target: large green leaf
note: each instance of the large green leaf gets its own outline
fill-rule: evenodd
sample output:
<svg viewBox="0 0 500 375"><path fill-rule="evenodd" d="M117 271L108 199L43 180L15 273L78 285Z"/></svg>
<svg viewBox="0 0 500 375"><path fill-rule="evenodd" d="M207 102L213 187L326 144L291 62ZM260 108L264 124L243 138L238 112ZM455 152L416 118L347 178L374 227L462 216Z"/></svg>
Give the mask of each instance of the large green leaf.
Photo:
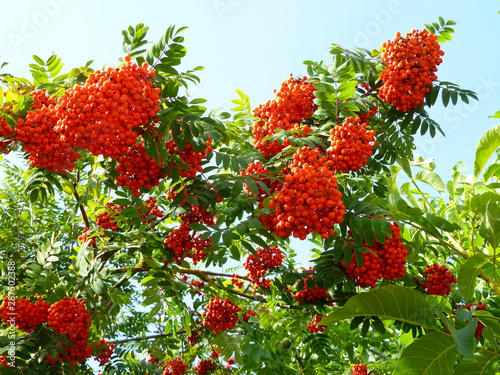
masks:
<svg viewBox="0 0 500 375"><path fill-rule="evenodd" d="M445 189L445 185L441 178L437 173L429 171L420 171L415 175L414 179L420 181L427 183L440 193L444 193Z"/></svg>
<svg viewBox="0 0 500 375"><path fill-rule="evenodd" d="M485 254L476 254L469 258L463 265L460 269L458 276L458 287L460 292L466 301L470 300L473 297L477 279L477 276L485 262L489 259L489 256Z"/></svg>
<svg viewBox="0 0 500 375"><path fill-rule="evenodd" d="M494 204L490 206L489 202L486 207L484 218L481 224L479 232L482 237L486 239L491 246L495 249L500 245L500 207Z"/></svg>
<svg viewBox="0 0 500 375"><path fill-rule="evenodd" d="M322 320L322 324L329 325L336 321L359 316L377 316L381 318L387 318L422 326L428 328L432 328L436 326L436 321L431 308L421 293L412 289L406 287L395 285L388 285L363 293L359 294L349 299L343 307L333 312Z"/></svg>
<svg viewBox="0 0 500 375"><path fill-rule="evenodd" d="M451 375L453 367L457 354L455 343L452 336L448 334L440 332L432 332L418 339L404 349L394 371L394 375Z"/></svg>
<svg viewBox="0 0 500 375"><path fill-rule="evenodd" d="M481 172L490 158L496 150L500 145L500 125L498 125L490 129L485 132L481 137L477 144L476 149L475 158L473 167L474 175L477 177Z"/></svg>
<svg viewBox="0 0 500 375"><path fill-rule="evenodd" d="M493 375L498 374L497 369L496 363L499 357L494 353L483 350L475 354L474 360L465 359L460 362L453 373L453 375Z"/></svg>

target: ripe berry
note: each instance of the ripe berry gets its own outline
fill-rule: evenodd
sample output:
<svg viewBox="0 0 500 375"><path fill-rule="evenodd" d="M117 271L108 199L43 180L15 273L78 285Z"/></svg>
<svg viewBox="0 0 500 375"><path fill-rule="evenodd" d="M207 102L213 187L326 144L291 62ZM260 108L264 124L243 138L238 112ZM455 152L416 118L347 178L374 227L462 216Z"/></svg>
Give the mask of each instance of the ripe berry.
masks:
<svg viewBox="0 0 500 375"><path fill-rule="evenodd" d="M367 375L367 366L363 364L354 364L351 373L353 375Z"/></svg>
<svg viewBox="0 0 500 375"><path fill-rule="evenodd" d="M77 301L74 296L69 299L65 296L64 299L55 303L49 308L48 321L49 326L55 331L64 335L68 335L71 341L75 342L80 339L87 340L89 336L89 330L91 317L85 306L84 301Z"/></svg>
<svg viewBox="0 0 500 375"><path fill-rule="evenodd" d="M43 299L38 295L36 303L32 303L28 299L20 298L18 300L12 301L7 297L4 298L4 302L0 310L0 317L4 322L8 324L12 317L15 317L14 321L18 329L29 333L36 329L38 325L48 321L48 315L50 304L41 300Z"/></svg>
<svg viewBox="0 0 500 375"><path fill-rule="evenodd" d="M266 289L270 289L270 280L265 278L264 275L267 271L281 265L284 256L281 251L277 246L271 247L270 245L269 249L259 249L256 251L257 257L252 254L249 255L247 259L243 264L244 268L248 271L248 275L254 284L256 289L260 286Z"/></svg>
<svg viewBox="0 0 500 375"><path fill-rule="evenodd" d="M114 343L110 343L102 337L98 342L93 345L94 346L94 350L98 352L95 356L94 354L94 359L99 362L100 365L103 365L107 363L113 353L114 349L116 345Z"/></svg>
<svg viewBox="0 0 500 375"><path fill-rule="evenodd" d="M487 308L481 301L476 304L477 303L469 304L465 305L465 308L470 311L472 307L476 307L475 311L487 311ZM485 326L482 322L478 321L475 331L475 340L479 340L482 334L482 332L485 327Z"/></svg>
<svg viewBox="0 0 500 375"><path fill-rule="evenodd" d="M58 121L56 129L66 143L89 150L94 155L101 155L115 159L125 154L129 148L137 142L136 138L138 133L132 129L146 126L159 110L159 99L160 89L154 87L150 80L155 73L145 67L138 67L134 62L127 62L117 69L108 68L105 72L97 70L90 74L84 86L76 85L67 91L60 99L56 107Z"/></svg>
<svg viewBox="0 0 500 375"><path fill-rule="evenodd" d="M422 285L424 288L426 293L430 295L439 295L443 296L451 293L451 283L457 283L456 277L450 272L444 264L439 265L435 263L432 265L427 265L425 272L428 275Z"/></svg>
<svg viewBox="0 0 500 375"><path fill-rule="evenodd" d="M315 315L310 324L307 325L309 332L313 333L316 332L323 332L326 327L327 326L321 325L319 325L319 323L322 319L323 317L319 315Z"/></svg>
<svg viewBox="0 0 500 375"><path fill-rule="evenodd" d="M372 154L373 147L377 144L374 140L375 130L367 130L367 122L362 122L361 118L347 117L341 125L335 126L331 131L331 143L332 147L328 154L334 163L333 169L342 172L355 171L360 169L363 165L367 163L368 159Z"/></svg>
<svg viewBox="0 0 500 375"><path fill-rule="evenodd" d="M187 365L184 362L180 357L177 357L172 360L167 361L166 363L166 367L164 372L163 375L181 375L186 373L186 369Z"/></svg>
<svg viewBox="0 0 500 375"><path fill-rule="evenodd" d="M389 103L396 107L399 111L406 112L410 112L424 102L425 96L430 90L429 87L437 77L435 74L437 67L442 61L441 57L444 53L441 49L437 40L437 36L424 29L418 31L414 30L402 37L398 32L394 41L388 41L383 44L384 50L382 54L382 61L387 64L385 70L381 73L380 78L384 83L379 94L380 99Z"/></svg>
<svg viewBox="0 0 500 375"><path fill-rule="evenodd" d="M231 302L229 298L221 299L216 295L206 306L207 311L203 312L202 315L204 317L203 324L211 329L217 334L224 330L229 330L233 328L238 321L237 312L241 311L241 308Z"/></svg>
<svg viewBox="0 0 500 375"><path fill-rule="evenodd" d="M211 360L207 359L202 359L194 368L194 369L198 375L206 375L216 370L217 366L215 362Z"/></svg>
<svg viewBox="0 0 500 375"><path fill-rule="evenodd" d="M363 258L363 264L360 268L353 253L351 262L347 268L342 260L342 264L346 269L347 274L351 277L356 280L356 284L362 287L369 286L374 288L378 280L383 278L392 281L405 275L406 256L409 254L406 248L400 239L401 235L399 226L395 223L391 223L392 238L386 238L385 243L381 243L375 238L373 245L368 245L364 238L363 246L372 251L361 251ZM348 239L347 242L352 241Z"/></svg>

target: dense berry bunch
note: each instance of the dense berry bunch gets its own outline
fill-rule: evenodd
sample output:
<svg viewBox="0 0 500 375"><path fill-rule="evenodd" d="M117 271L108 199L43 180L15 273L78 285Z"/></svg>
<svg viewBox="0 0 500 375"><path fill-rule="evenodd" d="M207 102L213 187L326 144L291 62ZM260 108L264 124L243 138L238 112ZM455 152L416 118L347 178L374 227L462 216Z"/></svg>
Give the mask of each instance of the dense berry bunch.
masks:
<svg viewBox="0 0 500 375"><path fill-rule="evenodd" d="M319 325L319 323L322 319L323 317L319 315L315 315L310 324L307 325L309 332L313 333L316 332L323 332L326 327L327 326L321 325Z"/></svg>
<svg viewBox="0 0 500 375"><path fill-rule="evenodd" d="M250 309L248 310L243 315L243 321L248 322L250 318L250 317L254 316L254 317L258 315L256 312Z"/></svg>
<svg viewBox="0 0 500 375"><path fill-rule="evenodd" d="M194 369L198 375L206 375L216 370L217 369L217 365L216 364L213 360L207 359L202 359L194 368Z"/></svg>
<svg viewBox="0 0 500 375"><path fill-rule="evenodd" d="M487 311L487 308L481 301L476 304L477 303L469 304L465 305L465 308L470 311L472 307L476 307L476 311L482 310L483 311ZM482 334L482 332L485 327L485 326L482 322L478 321L475 331L475 340L479 340Z"/></svg>
<svg viewBox="0 0 500 375"><path fill-rule="evenodd" d="M347 117L341 125L335 126L331 131L331 148L329 155L334 163L333 168L338 171L343 172L359 170L363 165L367 163L368 159L372 154L373 147L377 144L374 140L375 130L367 130L367 123L358 118Z"/></svg>
<svg viewBox="0 0 500 375"><path fill-rule="evenodd" d="M121 212L126 206L119 206L112 202L108 202L106 205L106 209L98 214L96 220L96 224L105 230L118 231L118 223L116 219Z"/></svg>
<svg viewBox="0 0 500 375"><path fill-rule="evenodd" d="M160 89L154 87L150 79L155 75L154 71L148 69L147 62L140 67L129 61L117 69L108 68L105 72L97 70L90 74L84 86L76 85L61 97L56 107L58 120L56 130L62 135L62 139L68 143L88 150L94 155L102 155L116 159L127 152L128 148L136 143L137 132L132 129L149 124L149 120L154 117L158 111Z"/></svg>
<svg viewBox="0 0 500 375"><path fill-rule="evenodd" d="M13 146L13 141L15 137L15 132L9 125L7 121L0 116L0 153L4 153L3 152L7 153L10 151L12 144Z"/></svg>
<svg viewBox="0 0 500 375"><path fill-rule="evenodd" d="M427 265L425 272L428 275L422 285L424 288L426 293L430 295L440 295L442 296L450 294L451 290L451 283L457 283L456 277L450 272L446 266L442 264L440 265L434 263L433 265Z"/></svg>
<svg viewBox="0 0 500 375"><path fill-rule="evenodd" d="M370 121L370 118L376 114L378 109L377 105L373 107L372 106L366 114L358 113L357 113L362 124L363 123L367 123L367 125Z"/></svg>
<svg viewBox="0 0 500 375"><path fill-rule="evenodd" d="M203 325L207 326L217 334L224 330L229 330L234 327L238 320L237 313L242 310L238 306L231 302L229 298L222 299L216 296L214 299L210 300L206 307L206 311L201 314L204 318Z"/></svg>
<svg viewBox="0 0 500 375"><path fill-rule="evenodd" d="M381 73L380 78L385 84L380 90L379 98L395 106L399 111L406 112L411 111L424 102L425 96L430 90L429 87L437 77L435 73L437 71L437 67L442 61L441 57L444 53L441 49L437 40L437 36L424 29L418 31L414 30L402 37L398 32L394 41L388 41L382 45L384 49L381 59L386 65L385 70Z"/></svg>
<svg viewBox="0 0 500 375"><path fill-rule="evenodd" d="M206 225L213 225L215 222L211 213L199 206L191 206L191 209L185 214L181 216L181 223L179 227L170 232L168 236L164 241L167 246L173 253L173 261L180 265L185 258L188 257L192 258L194 264L204 259L205 255L204 249L212 246L211 239L209 238L202 240L201 238L201 234L195 235L193 230L190 228L190 224L194 223L198 223Z"/></svg>
<svg viewBox="0 0 500 375"><path fill-rule="evenodd" d="M367 375L367 366L363 364L354 364L351 373L353 375Z"/></svg>
<svg viewBox="0 0 500 375"><path fill-rule="evenodd" d="M238 274L233 273L231 280L231 284L235 286L240 289L243 288L243 282L241 278Z"/></svg>
<svg viewBox="0 0 500 375"><path fill-rule="evenodd" d="M163 374L164 375L181 375L186 373L186 369L187 365L184 362L180 357L177 357L172 360L167 361L166 364L166 368Z"/></svg>
<svg viewBox="0 0 500 375"><path fill-rule="evenodd" d="M57 358L53 358L52 356L48 355L44 356L48 364L54 364L57 362L65 361L70 362L74 367L78 362L85 363L87 359L92 356L92 346L88 344L87 339L79 339L74 341L73 342L74 346L70 346L63 344L60 341L56 344L62 347L66 353L66 354L55 349L57 353Z"/></svg>
<svg viewBox="0 0 500 375"><path fill-rule="evenodd" d="M305 76L300 79L294 79L291 74L281 85L280 90L276 92L276 99L270 100L254 109L254 116L274 122L282 121L289 124L298 123L309 118L317 107L313 102L315 89L312 83Z"/></svg>
<svg viewBox="0 0 500 375"><path fill-rule="evenodd" d="M7 361L7 356L5 355L1 355L0 358L0 370L2 366L3 367L15 367L15 365L10 362ZM1 370L0 372L1 374Z"/></svg>
<svg viewBox="0 0 500 375"><path fill-rule="evenodd" d="M38 91L34 91L29 94L32 98L33 102L30 109L32 111L34 111L43 107L47 107L51 105L56 105L54 98L47 95L45 90L36 90Z"/></svg>
<svg viewBox="0 0 500 375"><path fill-rule="evenodd" d="M207 153L212 151L210 144L211 140L209 136L206 144L206 148L198 152L194 150L189 140L181 151L178 146L173 139L170 142L166 143L166 147L170 152L171 154L178 155L183 162L187 165L188 169L178 165L174 162L169 165L168 174L170 177L170 171L173 166L178 166L180 176L183 177L195 178L197 173L203 170L201 163L206 157Z"/></svg>
<svg viewBox="0 0 500 375"><path fill-rule="evenodd" d="M89 227L85 227L83 231L79 237L78 236L78 241L83 244L84 243L90 238L91 238L88 244L88 246L94 246L96 245L96 241L95 237L89 237L91 236L88 232L90 228Z"/></svg>
<svg viewBox="0 0 500 375"><path fill-rule="evenodd" d="M291 76L283 82L280 89L277 93L276 99L267 102L254 110L254 116L261 119L255 123L253 128L254 144L256 149L258 150L266 157L278 154L284 148L291 144L287 138L281 146L277 141L272 142L263 138L273 136L278 128L286 131L299 130L308 133L313 130L307 125L302 125L301 122L309 118L317 107L313 102L314 97L313 92L316 90L310 81L305 77L298 81Z"/></svg>
<svg viewBox="0 0 500 375"><path fill-rule="evenodd" d="M353 253L351 262L346 269L347 274L356 280L356 284L362 287L369 286L374 288L378 280L383 278L392 281L405 275L406 269L406 257L408 253L405 246L401 241L401 234L399 226L395 223L391 223L392 238L386 238L385 243L380 243L375 239L373 245L368 245L365 239L363 246L372 251L361 251L363 258L363 265L359 267L355 256ZM345 268L345 261L341 263Z"/></svg>
<svg viewBox="0 0 500 375"><path fill-rule="evenodd" d="M63 140L61 136L54 130L57 123L56 111L54 105L40 107L34 111L29 111L24 119L19 119L15 129L17 140L23 143L23 147L25 152L30 155L29 160L30 164L38 168L44 168L54 172L56 171L62 174L72 172L75 162L80 156L76 151L73 145Z"/></svg>
<svg viewBox="0 0 500 375"><path fill-rule="evenodd" d="M157 200L151 197L149 197L145 202L144 204L139 207L139 211L141 214L142 210L142 207L146 207L146 212L142 214L141 215L140 217L145 220L144 221L145 223L149 223L156 219L154 218L148 218L148 216L156 216L154 217L159 218L163 217L163 213L157 206Z"/></svg>
<svg viewBox="0 0 500 375"><path fill-rule="evenodd" d="M50 307L49 303L43 301L39 295L36 303L32 303L28 299L20 298L18 300L12 301L7 297L4 298L4 302L0 310L0 317L6 324L10 321L12 317L16 317L14 320L18 330L22 330L28 333L32 332L38 325L48 321L48 312Z"/></svg>
<svg viewBox="0 0 500 375"><path fill-rule="evenodd" d="M77 340L86 340L89 336L89 330L91 317L85 306L84 301L77 301L74 296L69 299L65 296L64 299L55 303L49 308L48 321L49 326L55 331L61 334L69 336L70 340L76 343Z"/></svg>
<svg viewBox="0 0 500 375"><path fill-rule="evenodd" d="M302 280L299 284L303 283L303 289L298 291L292 297L297 300L300 305L305 301L311 303L315 303L320 302L329 298L327 292L327 288L320 288L316 285L311 289L307 284L307 279L315 279L312 273L308 273L306 278L302 279Z"/></svg>
<svg viewBox="0 0 500 375"><path fill-rule="evenodd" d="M271 195L278 190L281 189L282 184L275 179L269 179L270 172L267 167L266 167L259 162L249 163L246 170L241 170L242 175L254 175L253 182L259 182L265 184L270 191ZM258 188L258 194L256 197L259 202L263 202L265 198L269 197L266 191L260 184L256 184ZM248 184L245 184L245 188L248 193L252 196L255 194L249 188Z"/></svg>
<svg viewBox="0 0 500 375"><path fill-rule="evenodd" d="M161 166L157 163L155 159L149 157L142 142L139 142L126 151L123 155L117 158L119 164L116 168L116 171L120 174L116 179L116 184L119 186L128 186L137 198L140 194L139 189L143 188L150 189L153 187L158 185L161 179L165 178L165 176L161 171Z"/></svg>
<svg viewBox="0 0 500 375"><path fill-rule="evenodd" d="M102 337L98 342L93 345L96 349L97 351L97 355L94 355L94 359L99 362L100 365L103 365L107 363L113 353L114 349L116 345L114 343L110 343Z"/></svg>
<svg viewBox="0 0 500 375"><path fill-rule="evenodd" d="M259 218L269 231L273 231L276 236L283 237L289 237L293 232L293 236L304 240L309 233L314 232L325 238L334 234L333 225L342 222L345 209L341 199L342 195L337 189L337 181L334 175L333 162L317 150L304 146L295 153L289 169L284 178L285 184L269 203L269 207L275 208L275 212L269 215L262 216Z"/></svg>
<svg viewBox="0 0 500 375"><path fill-rule="evenodd" d="M248 271L248 275L257 288L259 286L268 289L270 288L270 280L265 278L264 275L267 271L281 265L283 260L284 256L278 246L270 247L267 249L259 249L256 251L257 257L252 254L249 255L247 259L243 264L244 268Z"/></svg>

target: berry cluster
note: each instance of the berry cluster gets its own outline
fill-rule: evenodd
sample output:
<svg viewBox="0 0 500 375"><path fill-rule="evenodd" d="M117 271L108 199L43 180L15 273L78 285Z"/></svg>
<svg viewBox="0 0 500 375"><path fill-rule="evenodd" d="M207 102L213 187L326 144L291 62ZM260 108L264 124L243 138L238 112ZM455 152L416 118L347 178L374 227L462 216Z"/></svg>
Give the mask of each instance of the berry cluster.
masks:
<svg viewBox="0 0 500 375"><path fill-rule="evenodd" d="M403 36L398 32L393 42L389 41L383 44L384 50L381 57L386 66L385 70L381 73L380 78L384 83L379 94L380 99L389 103L396 107L399 111L406 112L411 111L423 103L425 98L426 93L430 91L429 87L437 77L434 72L437 72L437 67L442 61L441 57L444 53L441 49L437 40L437 36L424 29L425 30L413 31Z"/></svg>
<svg viewBox="0 0 500 375"><path fill-rule="evenodd" d="M363 364L354 364L351 373L353 375L366 375L368 374L367 370L367 366Z"/></svg>
<svg viewBox="0 0 500 375"><path fill-rule="evenodd" d="M74 367L78 362L85 363L87 359L92 356L92 346L88 344L87 339L79 339L71 342L73 342L74 346L65 345L60 342L56 342L56 347L61 346L67 354L63 354L56 349L57 355L57 359L55 359L49 355L44 356L48 364L54 364L57 362L65 361L70 362Z"/></svg>
<svg viewBox="0 0 500 375"><path fill-rule="evenodd" d="M19 119L15 129L17 140L23 143L23 147L25 152L30 155L29 160L30 164L38 168L44 168L54 172L56 171L62 174L72 172L75 162L80 156L76 151L74 145L67 142L54 130L57 124L57 113L53 104L47 106L43 106L33 111L29 111L24 119Z"/></svg>
<svg viewBox="0 0 500 375"><path fill-rule="evenodd" d="M248 322L250 318L250 317L254 316L254 317L258 315L257 313L250 309L248 310L243 315L243 321Z"/></svg>
<svg viewBox="0 0 500 375"><path fill-rule="evenodd" d="M298 291L292 297L297 300L300 306L304 301L311 303L315 303L320 302L329 298L327 292L327 288L319 288L316 284L311 290L307 284L307 279L314 279L313 273L308 273L306 278L303 278L299 284L303 282L303 289Z"/></svg>
<svg viewBox="0 0 500 375"><path fill-rule="evenodd" d="M178 166L175 162L169 165L168 174L170 177L170 171L173 166L177 166L179 168L180 176L183 177L195 178L197 173L202 171L201 163L206 157L207 153L213 151L210 145L211 139L209 136L206 144L206 148L198 152L195 151L189 141L187 141L184 148L181 151L178 146L173 139L170 142L166 143L166 148L174 155L178 155L183 162L188 166L188 169L183 168L182 166Z"/></svg>
<svg viewBox="0 0 500 375"><path fill-rule="evenodd" d="M241 308L231 302L229 298L222 299L217 296L210 300L206 307L207 311L203 312L202 315L204 318L203 325L207 326L217 334L224 330L229 330L234 327L238 320L237 312L241 311Z"/></svg>
<svg viewBox="0 0 500 375"><path fill-rule="evenodd" d="M276 236L283 237L288 237L292 234L302 240L313 231L325 238L334 234L333 225L342 222L345 209L341 199L342 195L337 189L337 181L334 175L333 162L317 150L304 146L295 153L289 170L284 177L285 184L269 203L269 207L275 208L275 212L259 217L260 221L265 225L267 230L273 231Z"/></svg>
<svg viewBox="0 0 500 375"><path fill-rule="evenodd" d="M140 142L127 149L123 155L117 157L118 164L115 170L120 174L116 179L116 184L119 186L128 186L131 190L134 196L138 197L140 194L139 190L143 187L150 189L153 187L158 185L161 179L165 178L165 176L161 171L161 167L155 160L147 155L143 142Z"/></svg>
<svg viewBox="0 0 500 375"><path fill-rule="evenodd" d="M319 325L319 323L322 319L323 317L319 315L315 315L310 324L307 325L308 330L312 333L319 332L323 332L326 327L327 326L322 325Z"/></svg>
<svg viewBox="0 0 500 375"><path fill-rule="evenodd" d="M105 211L98 213L96 220L96 224L105 230L118 231L118 223L116 219L121 212L126 206L119 206L112 202L108 202L105 207Z"/></svg>
<svg viewBox="0 0 500 375"><path fill-rule="evenodd" d="M80 339L86 340L89 336L89 330L91 317L86 308L84 301L77 301L74 296L69 299L65 296L63 299L55 303L49 308L48 321L49 326L55 331L61 334L69 336L70 340L75 342Z"/></svg>
<svg viewBox="0 0 500 375"><path fill-rule="evenodd" d="M391 238L386 238L385 243L380 243L375 239L373 245L368 245L365 239L363 246L371 251L361 251L363 258L363 264L360 268L353 253L351 262L346 269L347 274L351 277L356 280L356 284L362 287L369 286L374 288L378 280L383 278L392 281L405 275L406 269L406 257L408 253L405 246L401 241L401 234L399 226L394 223L390 223L392 234ZM346 267L343 260L342 265Z"/></svg>
<svg viewBox="0 0 500 375"><path fill-rule="evenodd" d="M255 288L262 287L266 289L270 289L270 279L264 278L264 274L269 270L281 265L283 260L284 256L278 246L270 247L267 249L259 249L256 251L257 257L251 253L243 264L244 268L248 271L248 275L256 286Z"/></svg>
<svg viewBox="0 0 500 375"><path fill-rule="evenodd" d="M96 245L96 241L95 237L89 237L91 236L88 232L90 228L89 227L85 227L83 231L79 237L78 236L78 241L83 244L85 242L90 238L91 238L88 244L88 246L94 246Z"/></svg>
<svg viewBox="0 0 500 375"><path fill-rule="evenodd" d="M216 364L213 360L207 359L202 359L194 368L194 369L198 375L206 375L216 370L217 369L217 365Z"/></svg>
<svg viewBox="0 0 500 375"><path fill-rule="evenodd" d="M3 367L15 367L15 365L10 362L7 361L7 356L5 355L1 355L0 358L0 370L2 366ZM0 372L1 374L1 370Z"/></svg>
<svg viewBox="0 0 500 375"><path fill-rule="evenodd" d="M97 351L97 355L94 355L94 359L99 362L100 365L103 365L107 363L113 353L114 349L116 345L114 343L110 343L102 337L98 342L94 344L94 347Z"/></svg>
<svg viewBox="0 0 500 375"><path fill-rule="evenodd" d="M15 133L13 129L9 126L8 122L0 116L0 153L6 153L10 152L14 137L15 137Z"/></svg>
<svg viewBox="0 0 500 375"><path fill-rule="evenodd" d="M22 330L28 333L32 332L38 325L48 321L48 315L50 304L41 300L43 299L38 295L36 303L32 303L28 299L20 298L18 300L12 301L7 297L4 298L4 303L0 309L0 318L7 324L11 319L15 315L15 324L17 325L17 329Z"/></svg>
<svg viewBox="0 0 500 375"><path fill-rule="evenodd" d="M204 249L211 247L211 239L209 238L202 240L201 238L201 234L195 235L193 230L190 228L190 224L195 223L201 223L207 225L211 225L215 224L212 214L199 206L191 206L191 209L185 214L181 216L181 223L179 227L170 232L168 236L164 241L165 245L173 252L173 261L180 265L185 258L188 257L192 258L194 264L204 259L205 255ZM167 264L168 260L165 260L165 264Z"/></svg>
<svg viewBox="0 0 500 375"><path fill-rule="evenodd" d="M157 206L157 200L151 197L149 197L145 202L144 204L139 207L139 212L141 213L142 211L142 207L146 207L146 212L139 217L143 219L144 219L143 223L150 223L155 220L155 218L150 216L156 216L154 217L159 218L163 217L163 213Z"/></svg>
<svg viewBox="0 0 500 375"><path fill-rule="evenodd" d="M444 264L439 265L435 263L432 265L427 265L425 272L428 275L422 285L426 293L430 295L439 295L443 296L451 293L451 283L457 283L456 277L450 272Z"/></svg>
<svg viewBox="0 0 500 375"><path fill-rule="evenodd" d="M341 125L335 126L331 131L331 148L329 155L334 163L333 169L341 172L354 171L358 170L368 161L368 157L372 155L373 147L377 144L374 140L375 130L367 130L367 122L362 122L361 118L347 117Z"/></svg>
<svg viewBox="0 0 500 375"><path fill-rule="evenodd" d="M38 91L34 91L29 94L33 100L30 110L34 111L43 107L47 107L51 105L56 105L54 98L47 95L45 90L36 90Z"/></svg>
<svg viewBox="0 0 500 375"><path fill-rule="evenodd" d="M253 127L254 144L256 149L260 151L266 158L277 154L291 143L287 140L280 146L277 141L271 142L263 138L273 136L278 128L289 131L296 130L301 130L307 134L313 130L307 125L301 125L301 122L308 119L313 113L317 106L313 102L315 89L311 82L305 77L299 80L291 76L283 82L280 89L276 94L276 99L267 102L254 110L254 115L260 119Z"/></svg>
<svg viewBox="0 0 500 375"><path fill-rule="evenodd" d="M243 288L243 282L238 274L233 273L231 280L231 284L237 286L235 287L240 289Z"/></svg>
<svg viewBox="0 0 500 375"><path fill-rule="evenodd" d="M483 311L487 311L487 307L480 301L481 302L470 304L468 304L464 306L466 309L470 311L472 307L476 306L476 311L482 310ZM482 334L482 332L485 327L485 326L482 322L478 321L475 331L475 340L479 340Z"/></svg>
<svg viewBox="0 0 500 375"><path fill-rule="evenodd" d="M58 354L57 361L66 361L71 362L74 366L78 362L84 363L86 359L92 356L92 346L88 344L89 330L91 317L85 306L84 301L78 301L73 297L64 297L63 299L55 303L50 307L48 317L48 324L53 330L63 335L68 335L74 346L70 346L59 343L57 344L63 347L67 354L66 355L56 350ZM57 360L47 354L46 359L49 364L55 364Z"/></svg>
<svg viewBox="0 0 500 375"><path fill-rule="evenodd" d="M105 72L97 70L89 75L84 86L76 85L61 97L56 107L58 120L56 128L65 142L88 150L94 155L101 155L115 159L127 152L128 148L136 143L137 132L132 129L149 124L149 120L154 117L158 111L160 89L154 87L150 79L156 75L154 71L148 69L146 62L140 68L127 57L127 62L117 69L108 68Z"/></svg>
<svg viewBox="0 0 500 375"><path fill-rule="evenodd" d="M167 361L166 364L166 368L163 374L164 375L181 375L186 373L186 369L187 365L184 362L180 357L177 357L172 360Z"/></svg>

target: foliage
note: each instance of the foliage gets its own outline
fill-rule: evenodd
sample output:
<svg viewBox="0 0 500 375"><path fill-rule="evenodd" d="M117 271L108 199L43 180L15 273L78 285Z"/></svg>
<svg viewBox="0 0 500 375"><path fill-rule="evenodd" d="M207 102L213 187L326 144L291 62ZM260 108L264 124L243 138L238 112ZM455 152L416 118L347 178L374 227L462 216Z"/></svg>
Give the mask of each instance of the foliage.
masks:
<svg viewBox="0 0 500 375"><path fill-rule="evenodd" d="M116 66L100 73L89 62L62 75L63 62L54 54L46 61L34 55L30 79L4 74L0 75L0 150L23 155L27 168L4 161L0 216L1 292L7 297L1 309L2 374L92 374L88 361L72 354L77 345L101 360L102 374L143 374L204 373L203 367L218 374L319 374L350 373L353 364L366 364L371 374L496 374L500 328L500 287L497 269L497 252L500 241L499 182L500 153L490 162L500 144L500 125L489 130L478 141L472 175L465 174L462 162L454 166L449 182L434 172L435 163L413 154L415 136L446 131L427 115L441 93L443 106L477 98L475 93L443 80L418 89L426 94L413 109L403 112L379 98L380 90L392 91L387 65L384 50L347 49L333 43L329 62L305 61L309 77L287 78L274 99L252 110L249 98L239 89L233 114L203 107L205 100L182 93L198 81L197 68L183 72L178 69L186 52L180 30L170 26L155 44L146 41L147 27L141 24L123 31L125 59ZM38 297L52 305L73 296L91 314L90 328L79 326L72 340L55 319L55 307L48 311L49 318L29 333L8 320L7 312L22 297L34 303ZM426 264L441 264L458 277L450 295L427 294ZM440 43L451 39L453 21L438 20L424 34ZM312 244L314 268L301 269L296 258L306 239ZM57 164L59 148L75 147L75 165ZM403 260L403 276L392 272L391 253ZM53 134L49 152L40 140L44 131ZM374 288L367 286L358 276L373 272ZM402 83L411 87L411 62L409 66ZM339 169L341 157L358 160ZM15 369L3 362L15 357ZM34 137L23 137L24 130L34 131ZM425 65L432 71L432 58Z"/></svg>

